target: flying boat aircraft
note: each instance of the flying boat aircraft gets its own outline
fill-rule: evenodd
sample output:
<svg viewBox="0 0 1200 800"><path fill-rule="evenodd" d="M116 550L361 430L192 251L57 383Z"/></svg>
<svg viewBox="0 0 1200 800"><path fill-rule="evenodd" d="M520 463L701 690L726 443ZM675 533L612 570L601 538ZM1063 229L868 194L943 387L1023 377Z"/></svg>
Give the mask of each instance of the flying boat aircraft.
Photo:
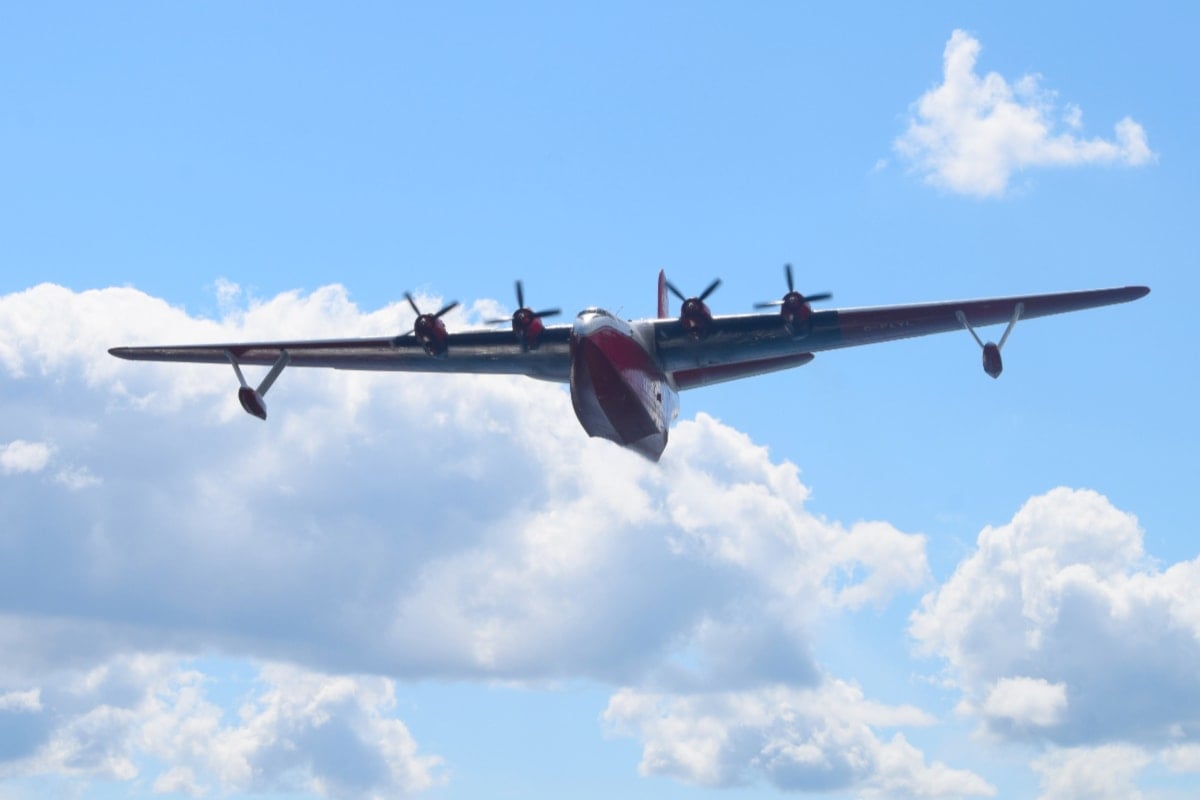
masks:
<svg viewBox="0 0 1200 800"><path fill-rule="evenodd" d="M511 330L485 329L448 332L443 317L459 304L453 301L435 312L422 311L409 293L404 294L416 316L412 330L393 337L112 348L111 355L130 360L231 364L239 383L238 398L246 413L266 420L265 395L287 366L361 370L514 374L569 384L574 411L589 436L605 438L657 462L666 447L669 427L677 415L679 391L805 365L819 352L963 329L981 346L984 372L995 379L1004 368L1000 352L1019 320L1132 301L1148 294L1149 287L1138 286L958 301L814 311L811 303L832 299L830 293L803 294L795 289L791 265L785 265L787 291L780 300L756 304L757 313L714 316L705 302L722 283L717 278L695 297L683 294L659 272L657 318L627 321L597 307L582 310L572 324L546 325L543 320L561 313L559 309L535 311L526 306L522 282L516 281L517 310L508 318L489 322L509 324ZM999 342L983 342L975 327L1007 322ZM257 387L249 385L241 367L251 365L271 367ZM682 302L678 316L671 316L668 307L671 293Z"/></svg>

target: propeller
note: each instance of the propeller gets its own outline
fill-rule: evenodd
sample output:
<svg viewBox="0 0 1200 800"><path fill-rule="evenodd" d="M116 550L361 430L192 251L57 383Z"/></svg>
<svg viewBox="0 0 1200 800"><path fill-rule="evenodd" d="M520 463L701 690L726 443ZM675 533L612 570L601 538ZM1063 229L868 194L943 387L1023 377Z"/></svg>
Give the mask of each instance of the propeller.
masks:
<svg viewBox="0 0 1200 800"><path fill-rule="evenodd" d="M536 348L542 332L544 329L540 319L558 315L562 312L557 308L543 310L535 312L526 307L522 281L516 280L515 285L518 307L513 313L510 319L496 319L488 320L486 324L501 324L511 322L512 329L515 334L523 352Z"/></svg>
<svg viewBox="0 0 1200 800"><path fill-rule="evenodd" d="M721 279L717 278L699 295L695 299L702 302L716 290L721 284ZM666 286L677 298L686 303L692 298L687 297L676 287L667 280Z"/></svg>
<svg viewBox="0 0 1200 800"><path fill-rule="evenodd" d="M459 301L452 301L433 314L426 314L422 313L411 294L406 291L404 295L420 321L421 318L439 318L459 305Z"/></svg>
<svg viewBox="0 0 1200 800"><path fill-rule="evenodd" d="M405 291L405 297L416 314L412 332L420 341L427 354L434 357L445 357L447 350L447 336L445 326L440 318L460 304L456 300L447 304L435 313L422 313L411 294Z"/></svg>
<svg viewBox="0 0 1200 800"><path fill-rule="evenodd" d="M666 287L678 298L682 301L679 317L683 330L694 339L701 338L713 322L713 317L704 302L721 284L721 279L716 278L698 296L687 298L679 289L669 282L665 282Z"/></svg>
<svg viewBox="0 0 1200 800"><path fill-rule="evenodd" d="M511 318L504 318L487 320L485 324L499 324L511 322L519 328L527 327L533 319L539 319L556 316L562 313L560 308L547 309L535 312L525 306L522 280L516 280L515 285L518 307Z"/></svg>
<svg viewBox="0 0 1200 800"><path fill-rule="evenodd" d="M788 263L785 267L785 273L788 291L784 298L780 300L754 303L754 307L759 309L804 303L809 303L831 299L833 295L829 292L823 292L810 295L802 295L794 289L794 280L792 264Z"/></svg>

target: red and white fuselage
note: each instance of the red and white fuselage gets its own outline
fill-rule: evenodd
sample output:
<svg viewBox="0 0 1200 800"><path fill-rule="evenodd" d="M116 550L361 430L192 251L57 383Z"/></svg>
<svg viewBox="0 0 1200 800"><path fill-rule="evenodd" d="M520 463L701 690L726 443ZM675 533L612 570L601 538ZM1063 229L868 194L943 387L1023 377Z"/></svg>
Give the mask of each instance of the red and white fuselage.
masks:
<svg viewBox="0 0 1200 800"><path fill-rule="evenodd" d="M634 450L653 460L658 460L666 445L669 426L678 413L678 396L654 354L653 330L648 327L636 327L597 307L580 312L573 326L570 341L570 389L575 412L582 426L590 436L604 438Z"/></svg>

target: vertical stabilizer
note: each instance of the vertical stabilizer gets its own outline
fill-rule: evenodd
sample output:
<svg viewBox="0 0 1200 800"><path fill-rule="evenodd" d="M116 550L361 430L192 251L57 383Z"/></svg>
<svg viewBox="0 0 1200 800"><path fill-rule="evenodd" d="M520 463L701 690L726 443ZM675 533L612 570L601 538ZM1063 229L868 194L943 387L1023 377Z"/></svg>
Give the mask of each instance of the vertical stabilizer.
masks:
<svg viewBox="0 0 1200 800"><path fill-rule="evenodd" d="M666 318L670 316L668 305L669 300L668 295L667 283L665 275L665 270L660 270L658 281L658 318Z"/></svg>

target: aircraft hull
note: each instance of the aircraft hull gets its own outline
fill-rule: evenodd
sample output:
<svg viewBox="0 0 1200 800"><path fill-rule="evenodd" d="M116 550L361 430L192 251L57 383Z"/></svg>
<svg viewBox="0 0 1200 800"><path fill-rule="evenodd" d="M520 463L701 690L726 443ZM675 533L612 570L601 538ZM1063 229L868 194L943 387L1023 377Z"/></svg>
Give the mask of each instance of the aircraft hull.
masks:
<svg viewBox="0 0 1200 800"><path fill-rule="evenodd" d="M585 314L577 321L572 335L570 385L573 405L578 419L589 436L604 438L631 449L654 461L658 460L667 444L669 424L677 407L677 397L657 362L625 322L601 313Z"/></svg>

